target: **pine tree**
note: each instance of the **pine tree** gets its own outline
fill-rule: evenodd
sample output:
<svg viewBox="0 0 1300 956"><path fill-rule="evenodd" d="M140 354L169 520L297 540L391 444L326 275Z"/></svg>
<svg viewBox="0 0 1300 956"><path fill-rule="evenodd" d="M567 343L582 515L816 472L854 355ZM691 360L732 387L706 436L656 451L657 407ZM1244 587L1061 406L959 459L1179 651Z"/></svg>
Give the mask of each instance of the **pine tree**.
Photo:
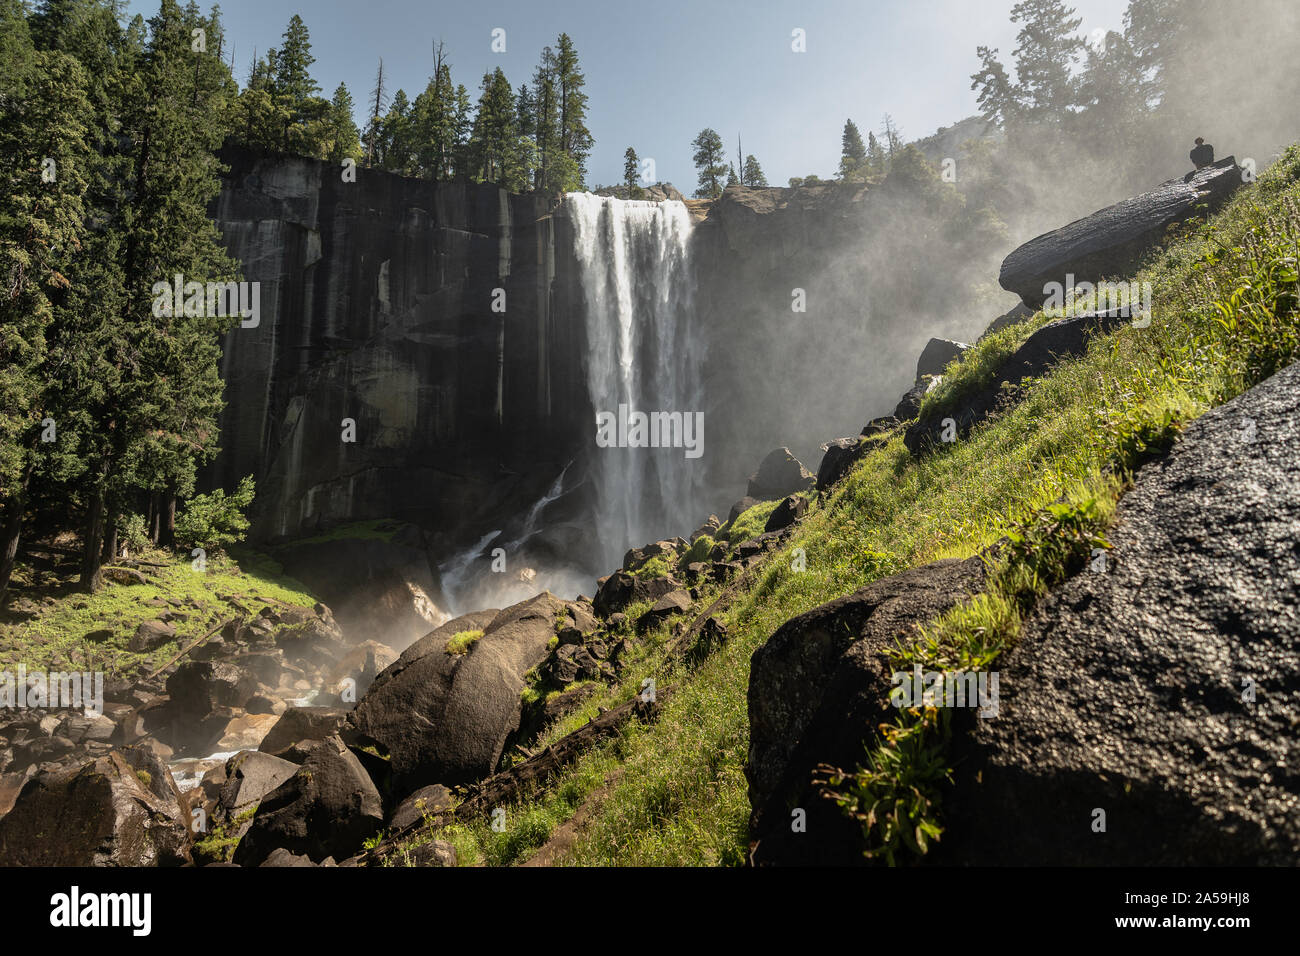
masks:
<svg viewBox="0 0 1300 956"><path fill-rule="evenodd" d="M57 50L37 51L18 0L0 0L0 103L6 121L0 125L0 162L15 175L0 192L0 369L0 603L6 592L18 550L33 473L41 469L57 472L69 454L66 430L63 443L42 441L43 421L67 430L71 417L62 413L49 386L51 371L48 348L58 304L71 284L66 276L81 250L85 232L85 196L89 187L93 119L87 74L73 57Z"/></svg>
<svg viewBox="0 0 1300 956"><path fill-rule="evenodd" d="M382 167L389 171L401 174L411 173L415 150L415 146L412 136L412 124L410 104L404 90L400 89L395 93L387 115L381 120L379 139L382 149Z"/></svg>
<svg viewBox="0 0 1300 956"><path fill-rule="evenodd" d="M751 187L767 187L768 183L761 167L755 156L751 154L746 156L741 175L741 181L743 185Z"/></svg>
<svg viewBox="0 0 1300 956"><path fill-rule="evenodd" d="M363 139L366 149L366 165L371 168L380 158L377 154L378 141L381 134L381 122L388 103L387 89L385 84L384 67L381 57L378 64L375 84L371 92L369 103L369 116Z"/></svg>
<svg viewBox="0 0 1300 956"><path fill-rule="evenodd" d="M1022 25L1017 37L1018 46L1015 51L1017 79L1016 92L1030 120L1036 123L1048 118L1058 119L1075 105L1076 93L1071 71L1083 48L1083 41L1075 32L1083 21L1060 0L1022 0L1012 8L1011 21Z"/></svg>
<svg viewBox="0 0 1300 956"><path fill-rule="evenodd" d="M558 134L559 138L559 175L555 177L554 187L562 191L580 190L584 187L587 159L595 143L586 125L587 95L584 91L585 77L579 68L578 55L570 37L562 32L558 38L554 62L559 114Z"/></svg>
<svg viewBox="0 0 1300 956"><path fill-rule="evenodd" d="M330 108L328 130L323 144L327 161L337 165L349 158L356 160L361 157L360 136L353 118L354 102L345 84L340 83L333 95Z"/></svg>
<svg viewBox="0 0 1300 956"><path fill-rule="evenodd" d="M858 129L850 118L845 124L842 136L842 145L840 167L840 178L848 178L864 166L867 158L867 152Z"/></svg>
<svg viewBox="0 0 1300 956"><path fill-rule="evenodd" d="M555 156L560 152L559 117L556 76L556 61L553 49L548 46L543 49L539 64L534 74L533 84L534 138L536 161L534 180L535 189L548 192L560 191L563 186L554 182L552 174Z"/></svg>
<svg viewBox="0 0 1300 956"><path fill-rule="evenodd" d="M724 150L721 138L716 131L706 128L699 133L692 144L695 150L693 160L699 175L698 186L695 195L700 198L716 198L721 195L728 166L724 161Z"/></svg>
<svg viewBox="0 0 1300 956"><path fill-rule="evenodd" d="M731 187L740 185L740 181L733 163L728 163L728 175L726 185L727 187Z"/></svg>
<svg viewBox="0 0 1300 956"><path fill-rule="evenodd" d="M98 587L105 528L114 525L112 512L137 488L156 493L161 514L173 514L175 497L191 491L197 466L215 454L221 398L218 334L234 323L232 318L161 311L155 308L155 283L170 283L177 273L187 282L227 281L238 275L207 212L220 187L220 166L214 154L225 137L223 90L198 89L192 57L216 55L190 50L193 11L183 12L173 0L163 0L158 14L150 20L147 44L123 94L120 132L124 145L125 200L74 288L93 290L95 301L70 301L59 346L79 383L94 382L78 396L85 420L79 451L87 466L80 485L85 506L81 584L90 591Z"/></svg>
<svg viewBox="0 0 1300 956"><path fill-rule="evenodd" d="M982 62L980 71L971 75L971 90L980 90L977 100L984 120L1003 128L1018 120L1021 113L1021 105L1015 88L1004 66L997 58L998 49L979 45L976 52Z"/></svg>
<svg viewBox="0 0 1300 956"><path fill-rule="evenodd" d="M638 186L639 170L639 159L634 148L630 146L625 151L624 178L624 185L630 188Z"/></svg>

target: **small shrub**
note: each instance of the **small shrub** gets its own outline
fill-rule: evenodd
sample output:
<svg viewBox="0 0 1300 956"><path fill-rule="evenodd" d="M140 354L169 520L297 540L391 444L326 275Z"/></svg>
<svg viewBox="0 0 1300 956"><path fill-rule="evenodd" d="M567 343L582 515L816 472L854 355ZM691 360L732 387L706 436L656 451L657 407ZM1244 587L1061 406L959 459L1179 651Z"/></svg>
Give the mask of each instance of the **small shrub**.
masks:
<svg viewBox="0 0 1300 956"><path fill-rule="evenodd" d="M186 548L200 547L210 551L217 551L243 540L250 524L244 513L252 503L255 493L253 478L249 475L241 481L236 491L229 498L221 488L209 494L195 496L187 501L182 512L176 519L175 534L178 544Z"/></svg>

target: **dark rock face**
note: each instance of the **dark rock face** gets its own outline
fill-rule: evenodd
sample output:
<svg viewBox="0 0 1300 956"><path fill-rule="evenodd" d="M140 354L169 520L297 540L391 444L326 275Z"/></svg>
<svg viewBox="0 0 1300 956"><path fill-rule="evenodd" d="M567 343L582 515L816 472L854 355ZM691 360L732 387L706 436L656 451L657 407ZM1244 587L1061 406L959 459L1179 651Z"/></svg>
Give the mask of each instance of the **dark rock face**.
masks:
<svg viewBox="0 0 1300 956"><path fill-rule="evenodd" d="M1160 241L1167 227L1199 213L1198 206L1206 203L1212 211L1243 184L1242 173L1232 156L1182 179L1171 180L1148 192L1107 207L1084 218L1036 238L1014 250L1002 263L999 280L1002 287L1021 296L1024 305L1038 310L1049 296L1044 287L1050 283L1065 284L1069 274L1078 282L1097 282L1106 278L1129 274L1136 259Z"/></svg>
<svg viewBox="0 0 1300 956"><path fill-rule="evenodd" d="M191 863L188 822L175 796L175 787L162 764L154 765L155 774L139 773L123 753L113 752L86 763L35 776L23 787L11 811L0 820L0 864L14 866L171 866ZM155 776L160 769L165 779Z"/></svg>
<svg viewBox="0 0 1300 956"><path fill-rule="evenodd" d="M336 733L349 713L348 709L328 707L291 707L286 710L260 743L259 751L269 755L281 755L295 743L324 739Z"/></svg>
<svg viewBox="0 0 1300 956"><path fill-rule="evenodd" d="M246 280L262 282L259 326L233 329L222 343L226 406L222 419L222 453L208 479L225 487L252 473L259 483L253 533L259 538L304 537L344 522L389 517L440 530L450 541L472 542L501 515L527 510L586 445L591 418L580 357L584 354L572 267L556 262L556 249L566 258L572 243L542 196L513 196L489 185L436 184L364 170L355 183L343 183L336 166L308 159L226 150L221 157L231 168L213 211L229 251L243 263ZM356 442L342 442L344 418L356 422ZM507 312L492 311L496 288L505 292Z"/></svg>
<svg viewBox="0 0 1300 956"><path fill-rule="evenodd" d="M403 800L394 812L389 824L392 829L402 830L421 822L425 816L448 812L452 809L454 802L450 791L441 785L435 784L419 789Z"/></svg>
<svg viewBox="0 0 1300 956"><path fill-rule="evenodd" d="M819 491L825 490L841 479L849 470L858 457L859 437L847 437L828 442L824 447L824 455L818 470L815 487Z"/></svg>
<svg viewBox="0 0 1300 956"><path fill-rule="evenodd" d="M948 364L961 356L970 346L963 343L937 338L931 338L920 355L917 365L916 380L919 384L926 375L935 376L942 375Z"/></svg>
<svg viewBox="0 0 1300 956"><path fill-rule="evenodd" d="M1022 323L1034 315L1036 311L1025 306L1023 302L1017 302L1015 306L1007 312L992 321L980 336L979 341L1005 328Z"/></svg>
<svg viewBox="0 0 1300 956"><path fill-rule="evenodd" d="M317 863L328 857L347 857L361 848L363 841L382 827L384 816L379 793L360 762L337 735L305 745L308 755L296 772L262 800L250 827L235 852L234 862L242 866L259 865L278 849L306 856Z"/></svg>
<svg viewBox="0 0 1300 956"><path fill-rule="evenodd" d="M389 757L395 795L405 795L417 787L437 782L452 785L470 782L494 771L509 736L519 727L524 674L547 658L549 641L555 634L555 617L565 604L546 592L497 613L464 655L447 653L446 641L464 627L464 620L450 622L411 647L390 667L380 674L348 719L344 734L356 745L375 744Z"/></svg>
<svg viewBox="0 0 1300 956"><path fill-rule="evenodd" d="M957 435L962 435L994 413L1006 398L1002 383L1014 386L1028 378L1042 375L1061 359L1084 354L1091 336L1111 332L1134 321L1117 309L1109 312L1093 313L1065 318L1049 323L1037 330L995 371L991 387L967 397L957 408L918 420L909 426L904 436L904 444L914 454L926 447L941 441L945 418L953 418Z"/></svg>
<svg viewBox="0 0 1300 956"><path fill-rule="evenodd" d="M1061 586L1028 618L1020 644L999 663L1001 699L998 717L977 722L974 735L956 756L959 771L937 860L976 864L1117 865L1293 865L1300 854L1300 796L1296 728L1300 718L1300 458L1300 365L1294 365L1192 423L1168 457L1145 464L1118 510L1105 572L1087 570ZM1106 812L1106 833L1092 832L1095 808ZM1255 685L1255 703L1242 700L1248 680Z"/></svg>
<svg viewBox="0 0 1300 956"><path fill-rule="evenodd" d="M899 636L934 618L983 586L983 561L977 557L965 560L948 559L892 575L785 622L752 657L748 701L750 748L745 770L752 812L750 824L755 863L860 863L856 825L828 801L820 798L810 784L814 769L821 762L851 770L861 762L878 723L891 718L889 666L882 653ZM791 808L807 811L807 833L791 831Z"/></svg>
<svg viewBox="0 0 1300 956"><path fill-rule="evenodd" d="M596 614L601 617L607 617L612 614L623 610L632 604L649 600L656 600L677 588L679 584L670 577L665 576L650 578L637 577L630 573L620 570L609 576L601 585L593 601L593 607Z"/></svg>
<svg viewBox="0 0 1300 956"><path fill-rule="evenodd" d="M765 525L765 532L770 532L783 530L802 518L806 514L808 505L807 500L800 496L792 496L785 499L774 509Z"/></svg>
<svg viewBox="0 0 1300 956"><path fill-rule="evenodd" d="M805 490L814 484L815 478L785 446L770 452L760 464L758 469L749 479L747 495L760 500L780 498Z"/></svg>
<svg viewBox="0 0 1300 956"><path fill-rule="evenodd" d="M902 422L915 419L919 413L924 396L937 385L939 379L931 378L915 385L903 394L893 412L892 417L895 421Z"/></svg>

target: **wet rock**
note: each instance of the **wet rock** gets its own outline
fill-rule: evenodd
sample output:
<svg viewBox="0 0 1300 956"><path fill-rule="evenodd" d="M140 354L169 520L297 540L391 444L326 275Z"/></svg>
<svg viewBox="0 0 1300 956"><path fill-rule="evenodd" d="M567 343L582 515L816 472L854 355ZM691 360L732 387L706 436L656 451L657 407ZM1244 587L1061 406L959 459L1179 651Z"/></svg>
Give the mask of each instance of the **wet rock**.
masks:
<svg viewBox="0 0 1300 956"><path fill-rule="evenodd" d="M306 757L295 773L262 799L252 823L235 852L234 861L243 866L260 865L278 848L319 861L328 857L345 858L360 849L364 841L379 830L383 823L383 811L379 793L360 762L336 734L325 740L305 743Z"/></svg>
<svg viewBox="0 0 1300 956"><path fill-rule="evenodd" d="M1292 865L1300 855L1300 792L1295 731L1300 723L1300 568L1296 529L1300 523L1300 365L1293 364L1251 390L1192 422L1169 454L1143 466L1118 507L1103 566L1092 565L1059 587L1026 619L1019 644L994 666L1001 672L999 712L956 741L954 791L945 797L946 827L935 861L987 864L1181 866ZM1092 830L1097 808L1105 811L1106 832Z"/></svg>
<svg viewBox="0 0 1300 956"><path fill-rule="evenodd" d="M9 813L0 819L0 863L13 866L155 866L182 865L190 862L190 836L179 803L150 781L146 782L122 753L112 752L84 764L37 775L26 783Z"/></svg>
<svg viewBox="0 0 1300 956"><path fill-rule="evenodd" d="M753 859L758 863L851 863L861 861L855 823L849 822L831 802L820 798L811 785L814 768L821 763L853 769L864 758L863 742L871 740L880 722L890 719L890 667L884 653L901 637L909 634L983 587L983 561L978 557L965 560L948 559L895 574L789 620L752 656L748 694L750 745L745 769L751 807L750 830L758 845ZM800 807L807 811L807 832L791 832L790 807Z"/></svg>

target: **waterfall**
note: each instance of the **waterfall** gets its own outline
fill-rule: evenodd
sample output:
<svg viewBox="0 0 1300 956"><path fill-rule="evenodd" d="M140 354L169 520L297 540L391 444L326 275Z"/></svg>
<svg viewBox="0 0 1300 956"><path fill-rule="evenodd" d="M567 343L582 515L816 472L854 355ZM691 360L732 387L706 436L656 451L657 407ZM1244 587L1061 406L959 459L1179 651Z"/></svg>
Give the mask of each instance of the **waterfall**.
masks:
<svg viewBox="0 0 1300 956"><path fill-rule="evenodd" d="M639 202L600 197L587 193L569 193L564 201L574 230L575 253L586 304L587 385L595 412L617 413L621 404L634 412L702 412L701 370L703 345L693 308L694 282L688 252L692 222L683 202ZM593 477L597 488L596 548L605 566L617 566L625 549L670 535L687 534L701 518L702 459L687 459L680 448L610 447L594 449Z"/></svg>

